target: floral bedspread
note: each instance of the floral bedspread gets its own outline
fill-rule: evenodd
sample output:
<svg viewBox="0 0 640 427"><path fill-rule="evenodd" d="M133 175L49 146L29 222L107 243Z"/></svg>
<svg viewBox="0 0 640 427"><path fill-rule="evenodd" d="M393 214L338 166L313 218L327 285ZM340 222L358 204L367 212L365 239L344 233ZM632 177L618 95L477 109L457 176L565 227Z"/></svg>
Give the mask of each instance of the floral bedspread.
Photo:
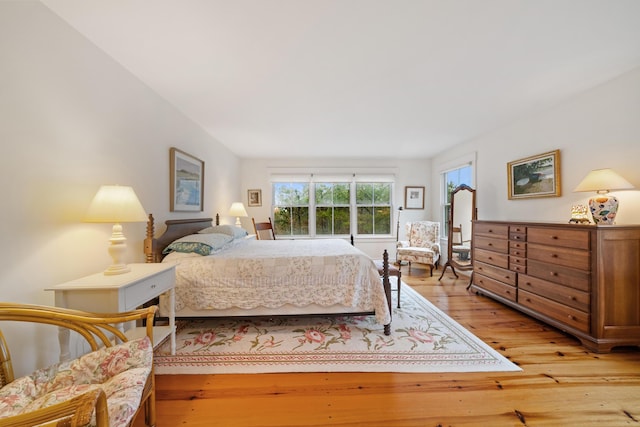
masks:
<svg viewBox="0 0 640 427"><path fill-rule="evenodd" d="M390 323L390 314L380 276L371 258L344 240L336 239L318 239L314 240L249 240L212 255L181 258L176 268L176 311L186 307L197 310L224 309L234 307L250 310L257 307L277 308L287 304L302 307L312 304L327 306L339 304L353 308L354 312L375 310L377 323L386 324Z"/></svg>

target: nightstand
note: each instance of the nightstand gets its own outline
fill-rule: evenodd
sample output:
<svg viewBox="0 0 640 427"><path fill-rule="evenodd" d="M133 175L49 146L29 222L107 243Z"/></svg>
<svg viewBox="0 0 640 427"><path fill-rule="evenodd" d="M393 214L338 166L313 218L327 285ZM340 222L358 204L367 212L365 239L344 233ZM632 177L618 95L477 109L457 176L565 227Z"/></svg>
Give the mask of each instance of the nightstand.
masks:
<svg viewBox="0 0 640 427"><path fill-rule="evenodd" d="M175 279L175 265L159 263L141 263L137 264L128 264L132 271L118 275L105 275L101 272L45 289L55 292L55 306L86 311L107 313L122 312L133 310L163 293L169 292L170 302L169 326L154 326L154 346L158 344L169 336L171 341L171 354L175 354L175 297L174 293ZM59 333L60 349L60 361L70 359L69 340L70 336L68 328L61 328ZM126 334L131 340L145 335L144 328L129 324L125 329Z"/></svg>

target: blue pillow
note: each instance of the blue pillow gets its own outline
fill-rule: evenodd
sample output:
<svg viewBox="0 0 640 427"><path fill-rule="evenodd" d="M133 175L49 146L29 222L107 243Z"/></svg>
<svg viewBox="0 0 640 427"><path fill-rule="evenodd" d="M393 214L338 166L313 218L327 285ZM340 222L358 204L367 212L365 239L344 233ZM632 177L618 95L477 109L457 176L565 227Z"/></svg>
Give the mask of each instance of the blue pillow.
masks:
<svg viewBox="0 0 640 427"><path fill-rule="evenodd" d="M195 253L202 255L209 255L218 251L231 241L233 241L233 237L227 234L213 233L208 234L194 234L183 237L174 241L163 250L163 254L167 254L172 252Z"/></svg>

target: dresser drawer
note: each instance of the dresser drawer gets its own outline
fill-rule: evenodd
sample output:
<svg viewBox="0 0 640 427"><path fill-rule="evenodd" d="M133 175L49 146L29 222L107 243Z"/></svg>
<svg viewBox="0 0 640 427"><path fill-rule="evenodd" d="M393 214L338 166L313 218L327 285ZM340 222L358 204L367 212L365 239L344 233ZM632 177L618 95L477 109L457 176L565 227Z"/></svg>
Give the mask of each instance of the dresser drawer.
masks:
<svg viewBox="0 0 640 427"><path fill-rule="evenodd" d="M528 259L527 274L548 281L564 285L587 292L590 292L590 273L587 271L579 270L530 259Z"/></svg>
<svg viewBox="0 0 640 427"><path fill-rule="evenodd" d="M509 256L509 267L508 267L510 270L524 273L526 272L527 260L526 258L522 257L513 256Z"/></svg>
<svg viewBox="0 0 640 427"><path fill-rule="evenodd" d="M521 274L518 278L518 288L550 299L588 313L590 306L590 293L550 282L531 276Z"/></svg>
<svg viewBox="0 0 640 427"><path fill-rule="evenodd" d="M507 269L494 266L481 262L474 262L474 272L476 272L512 286L516 286L516 273Z"/></svg>
<svg viewBox="0 0 640 427"><path fill-rule="evenodd" d="M578 249L583 249L588 250L590 246L589 243L589 232L586 230L571 230L565 229L529 227L527 231L527 241L530 243L538 243L547 245L560 246Z"/></svg>
<svg viewBox="0 0 640 427"><path fill-rule="evenodd" d="M525 225L511 224L513 225L509 225L509 232L510 234L514 233L521 234L526 234L527 229Z"/></svg>
<svg viewBox="0 0 640 427"><path fill-rule="evenodd" d="M478 237L473 238L473 243L475 248L484 249L507 254L508 252L508 240L504 239L493 238L487 237Z"/></svg>
<svg viewBox="0 0 640 427"><path fill-rule="evenodd" d="M509 285L480 274L476 274L474 277L474 284L478 287L515 302L517 298L517 291L516 287Z"/></svg>
<svg viewBox="0 0 640 427"><path fill-rule="evenodd" d="M522 251L521 255L519 254L518 256L526 256L526 251L527 243L522 241L516 241L510 240L509 242L509 246L510 252L516 250Z"/></svg>
<svg viewBox="0 0 640 427"><path fill-rule="evenodd" d="M523 245L516 246L512 243L518 243L516 242L510 242L509 247L509 254L513 256L521 257L525 257L527 256L526 245L522 244Z"/></svg>
<svg viewBox="0 0 640 427"><path fill-rule="evenodd" d="M590 317L588 313L581 311L565 305L520 289L518 292L518 303L541 314L545 315L575 329L588 333L590 329Z"/></svg>
<svg viewBox="0 0 640 427"><path fill-rule="evenodd" d="M479 261L496 266L504 268L508 268L509 264L509 255L477 248L474 252L475 261Z"/></svg>
<svg viewBox="0 0 640 427"><path fill-rule="evenodd" d="M537 260L554 264L585 270L590 270L590 252L585 250L575 249L530 243L528 247L528 255L529 259Z"/></svg>
<svg viewBox="0 0 640 427"><path fill-rule="evenodd" d="M495 237L507 240L509 233L509 226L506 224L486 223L480 222L476 222L473 227L475 235L480 235L484 236Z"/></svg>
<svg viewBox="0 0 640 427"><path fill-rule="evenodd" d="M524 233L519 233L511 232L510 230L509 236L509 240L511 241L522 242L526 242L527 240L527 235Z"/></svg>
<svg viewBox="0 0 640 427"><path fill-rule="evenodd" d="M153 297L170 290L173 286L175 281L175 271L171 268L170 270L157 274L145 279L132 284L126 287L123 292L126 310L131 310L139 306L148 301Z"/></svg>

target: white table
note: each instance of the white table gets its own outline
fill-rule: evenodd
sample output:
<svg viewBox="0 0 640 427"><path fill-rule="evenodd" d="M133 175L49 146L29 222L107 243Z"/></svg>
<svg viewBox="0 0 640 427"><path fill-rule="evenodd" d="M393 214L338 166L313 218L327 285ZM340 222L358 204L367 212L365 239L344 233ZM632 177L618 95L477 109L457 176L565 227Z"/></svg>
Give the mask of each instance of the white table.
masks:
<svg viewBox="0 0 640 427"><path fill-rule="evenodd" d="M132 271L117 275L106 275L102 272L51 287L46 290L55 292L55 305L60 307L102 313L109 313L122 312L133 310L163 293L169 292L170 301L169 326L154 326L153 341L155 346L169 336L171 341L171 354L175 354L175 297L174 293L175 279L175 265L158 263L140 263L138 264L128 264ZM70 334L68 329L61 327L59 332L60 350L60 361L70 359L69 341ZM139 338L145 335L145 328L130 324L124 331L129 339Z"/></svg>

